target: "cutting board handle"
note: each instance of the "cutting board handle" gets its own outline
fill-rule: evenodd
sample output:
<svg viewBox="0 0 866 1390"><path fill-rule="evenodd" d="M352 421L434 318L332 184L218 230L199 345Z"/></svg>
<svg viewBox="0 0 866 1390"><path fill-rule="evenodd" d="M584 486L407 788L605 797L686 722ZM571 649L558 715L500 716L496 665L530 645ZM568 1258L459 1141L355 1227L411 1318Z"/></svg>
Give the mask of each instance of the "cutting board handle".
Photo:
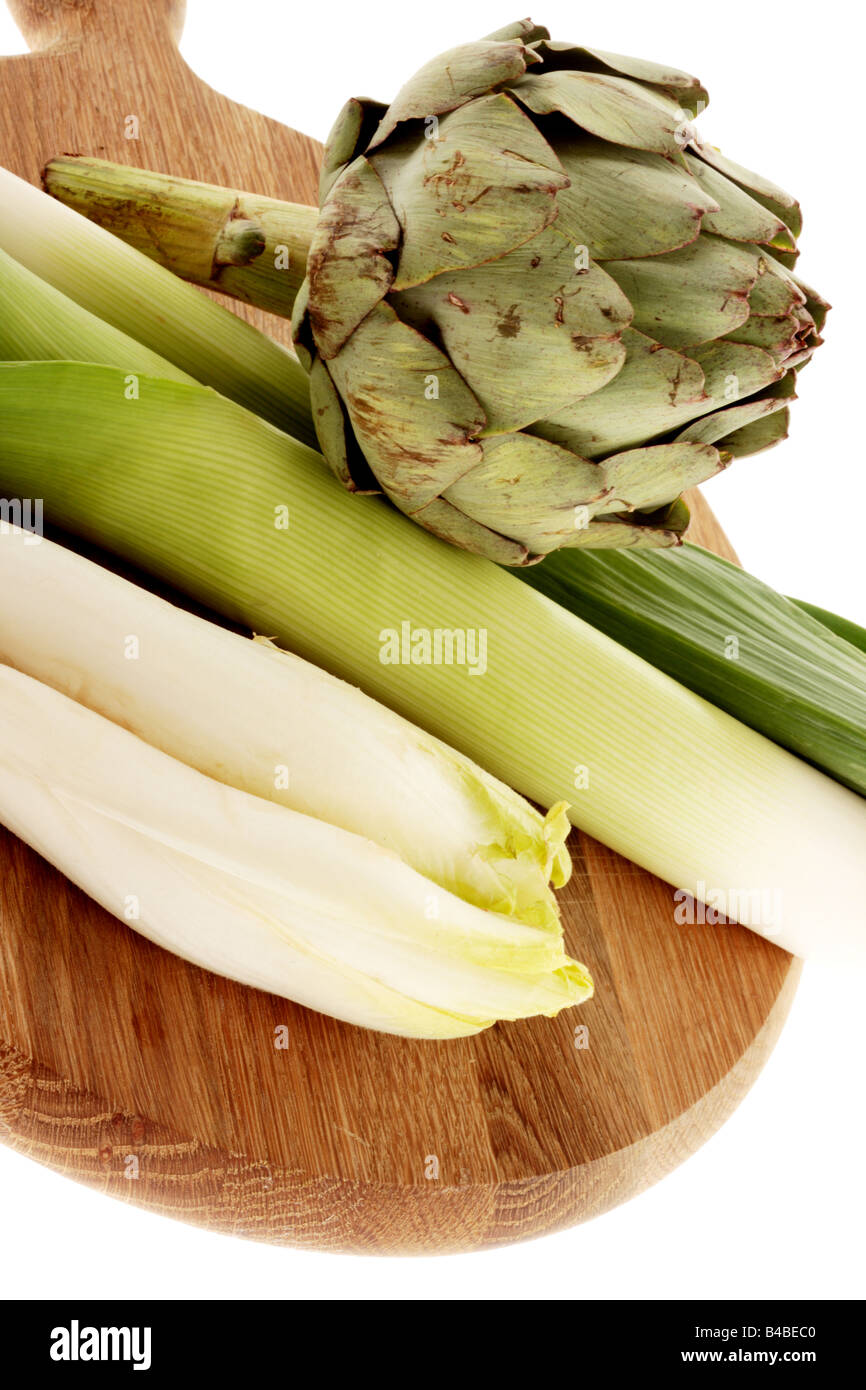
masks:
<svg viewBox="0 0 866 1390"><path fill-rule="evenodd" d="M141 28L142 10L147 12L147 29L151 37L162 32L174 45L180 41L185 17L186 0L7 0L8 7L31 50L44 50L59 44L77 44L83 41L133 43L136 28Z"/></svg>

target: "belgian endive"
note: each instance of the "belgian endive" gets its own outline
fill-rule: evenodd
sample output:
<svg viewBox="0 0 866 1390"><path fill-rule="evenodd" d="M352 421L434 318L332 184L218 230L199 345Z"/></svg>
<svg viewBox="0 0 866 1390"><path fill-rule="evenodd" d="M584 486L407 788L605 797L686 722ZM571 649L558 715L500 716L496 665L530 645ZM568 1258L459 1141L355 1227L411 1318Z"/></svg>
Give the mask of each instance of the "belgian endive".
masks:
<svg viewBox="0 0 866 1390"><path fill-rule="evenodd" d="M566 883L571 867L565 842L570 826L562 804L544 819L527 801L458 752L343 681L263 640L251 641L181 609L59 545L8 525L0 537L0 659L121 725L155 747L219 781L373 840L441 887L477 905L558 932L558 911L551 887Z"/></svg>
<svg viewBox="0 0 866 1390"><path fill-rule="evenodd" d="M566 955L550 882L567 878L566 818L559 807L547 818L465 759L350 687L296 658L215 627L54 544L8 526L1 537L0 688L0 819L106 908L161 946L205 967L359 1025L409 1036L444 1039L474 1033L495 1021L556 1012L591 995L589 975Z"/></svg>

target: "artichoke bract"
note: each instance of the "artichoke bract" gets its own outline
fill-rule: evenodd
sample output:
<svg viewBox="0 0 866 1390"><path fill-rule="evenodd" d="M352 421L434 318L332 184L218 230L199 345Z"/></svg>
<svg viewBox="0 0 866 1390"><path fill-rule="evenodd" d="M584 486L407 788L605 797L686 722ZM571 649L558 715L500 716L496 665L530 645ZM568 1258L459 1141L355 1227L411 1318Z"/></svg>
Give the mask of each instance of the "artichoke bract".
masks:
<svg viewBox="0 0 866 1390"><path fill-rule="evenodd" d="M691 122L708 100L698 80L666 66L558 42L527 20L438 57L421 69L388 105L350 99L330 135L322 168L319 217L293 319L296 348L309 373L316 434L331 468L351 491L382 491L411 519L448 541L507 565L529 564L560 547L662 546L677 543L689 520L680 494L740 457L767 448L785 436L795 374L817 346L827 304L792 273L800 224L799 205L789 195L698 141Z"/></svg>

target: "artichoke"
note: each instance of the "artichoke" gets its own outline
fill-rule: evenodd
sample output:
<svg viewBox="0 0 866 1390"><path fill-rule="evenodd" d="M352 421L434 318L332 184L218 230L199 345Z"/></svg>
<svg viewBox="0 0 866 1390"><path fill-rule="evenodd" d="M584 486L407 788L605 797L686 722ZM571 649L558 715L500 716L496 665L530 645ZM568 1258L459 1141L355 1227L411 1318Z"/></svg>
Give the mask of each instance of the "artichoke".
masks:
<svg viewBox="0 0 866 1390"><path fill-rule="evenodd" d="M444 539L507 565L530 564L560 547L660 546L677 543L689 520L681 492L785 436L795 373L817 346L827 304L792 273L800 224L799 205L787 194L698 141L691 123L708 99L698 80L666 66L558 42L527 20L444 54L418 71L388 107L369 100L349 100L329 137L322 169L320 211L293 320L296 347L309 373L316 431L330 467L351 491L382 491L410 518Z"/></svg>

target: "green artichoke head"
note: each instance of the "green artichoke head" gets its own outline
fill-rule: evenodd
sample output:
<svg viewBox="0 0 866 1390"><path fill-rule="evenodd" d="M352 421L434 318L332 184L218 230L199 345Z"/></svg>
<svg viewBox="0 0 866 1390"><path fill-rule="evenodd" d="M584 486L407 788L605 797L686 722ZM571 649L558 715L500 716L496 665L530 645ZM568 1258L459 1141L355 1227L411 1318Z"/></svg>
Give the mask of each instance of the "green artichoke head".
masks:
<svg viewBox="0 0 866 1390"><path fill-rule="evenodd" d="M293 320L296 348L310 375L314 419L324 455L337 476L353 491L381 491L412 520L453 543L507 565L529 564L561 546L656 546L677 543L689 520L681 492L785 436L795 372L815 350L827 305L792 273L801 218L793 198L699 142L691 122L708 100L696 79L668 67L556 41L528 20L437 57L410 80L388 107L366 100L349 100L330 135L322 168L319 218Z"/></svg>

